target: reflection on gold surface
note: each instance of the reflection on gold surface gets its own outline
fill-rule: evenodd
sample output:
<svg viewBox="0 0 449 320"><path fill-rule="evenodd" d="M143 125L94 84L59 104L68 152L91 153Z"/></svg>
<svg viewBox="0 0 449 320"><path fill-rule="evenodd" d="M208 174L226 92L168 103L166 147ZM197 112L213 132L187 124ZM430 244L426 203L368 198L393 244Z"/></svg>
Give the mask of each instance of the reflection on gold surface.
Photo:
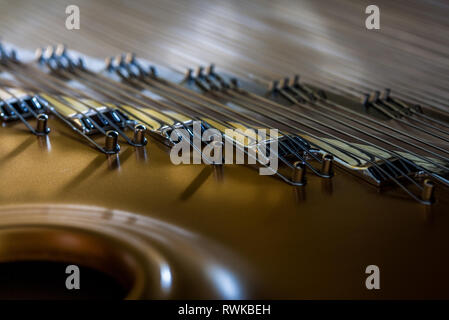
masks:
<svg viewBox="0 0 449 320"><path fill-rule="evenodd" d="M242 274L242 267L223 249L184 229L150 218L126 212L86 206L64 205L30 205L26 206L0 206L0 262L23 261L59 261L90 266L109 274L120 281L128 292L127 299L141 298L212 297L230 299L242 298L244 290L238 276L233 270L238 270ZM195 288L189 288L194 282Z"/></svg>

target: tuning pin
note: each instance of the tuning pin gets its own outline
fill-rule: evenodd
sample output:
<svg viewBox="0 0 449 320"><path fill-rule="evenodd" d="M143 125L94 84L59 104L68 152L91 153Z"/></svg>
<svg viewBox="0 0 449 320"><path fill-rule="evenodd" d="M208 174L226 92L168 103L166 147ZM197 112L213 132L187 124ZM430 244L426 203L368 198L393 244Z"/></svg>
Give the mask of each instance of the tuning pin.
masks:
<svg viewBox="0 0 449 320"><path fill-rule="evenodd" d="M118 133L115 131L111 131L113 130L106 132L105 143L105 149L107 153L116 153L120 150L120 146L118 144Z"/></svg>
<svg viewBox="0 0 449 320"><path fill-rule="evenodd" d="M134 136L133 143L138 146L143 146L147 144L147 140L145 136L146 128L145 126L141 124L137 124L134 129Z"/></svg>
<svg viewBox="0 0 449 320"><path fill-rule="evenodd" d="M421 196L422 200L429 204L433 202L434 200L434 183L429 179L425 179L423 183L423 187Z"/></svg>
<svg viewBox="0 0 449 320"><path fill-rule="evenodd" d="M333 156L329 154L324 154L322 160L322 164L321 173L326 177L331 177L333 174L333 170L332 166L333 160Z"/></svg>
<svg viewBox="0 0 449 320"><path fill-rule="evenodd" d="M40 135L45 135L49 133L50 131L51 130L47 127L48 117L47 115L42 113L42 114L37 115L37 119L36 132Z"/></svg>
<svg viewBox="0 0 449 320"><path fill-rule="evenodd" d="M306 182L306 176L305 178L306 172L306 167L304 162L298 161L293 164L293 167L294 165L292 176L292 181L296 183L297 184L304 185Z"/></svg>

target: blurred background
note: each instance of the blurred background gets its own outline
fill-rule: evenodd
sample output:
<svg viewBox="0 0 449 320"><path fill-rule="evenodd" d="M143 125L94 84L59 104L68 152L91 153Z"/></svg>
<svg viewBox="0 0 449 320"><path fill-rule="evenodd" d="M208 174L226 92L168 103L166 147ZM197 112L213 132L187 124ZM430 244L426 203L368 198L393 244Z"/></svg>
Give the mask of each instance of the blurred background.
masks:
<svg viewBox="0 0 449 320"><path fill-rule="evenodd" d="M424 97L442 108L447 108L449 73L449 0L378 0L374 1L356 0L322 0L318 1L308 0L285 1L275 0L162 0L52 0L0 0L0 38L22 48L32 49L50 44L64 43L71 48L99 58L131 51L156 63L181 67L191 67L212 62L219 67L237 75L246 74L262 79L274 79L298 73L304 78L316 78L339 82L360 83L372 88L386 86L399 90L407 90L409 94ZM366 30L365 25L365 7L375 3L380 9L380 30ZM67 30L65 26L66 15L65 8L69 5L77 5L80 9L81 30Z"/></svg>

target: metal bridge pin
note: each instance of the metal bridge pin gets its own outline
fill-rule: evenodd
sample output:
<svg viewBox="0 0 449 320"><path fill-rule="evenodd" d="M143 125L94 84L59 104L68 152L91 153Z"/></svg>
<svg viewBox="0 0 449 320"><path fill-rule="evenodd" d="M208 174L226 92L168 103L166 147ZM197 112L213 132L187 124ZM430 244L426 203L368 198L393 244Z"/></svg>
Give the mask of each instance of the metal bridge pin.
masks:
<svg viewBox="0 0 449 320"><path fill-rule="evenodd" d="M214 75L215 73L215 66L212 62L207 68L206 72L208 76L209 75Z"/></svg>
<svg viewBox="0 0 449 320"><path fill-rule="evenodd" d="M419 105L414 105L413 107L417 112L422 113L423 113L422 107Z"/></svg>
<svg viewBox="0 0 449 320"><path fill-rule="evenodd" d="M136 54L131 52L127 52L129 53L126 53L125 58L124 60L126 64L134 64L136 62L135 57L136 59Z"/></svg>
<svg viewBox="0 0 449 320"><path fill-rule="evenodd" d="M120 67L123 66L124 62L123 61L123 55L116 55L114 58L114 63L115 65Z"/></svg>
<svg viewBox="0 0 449 320"><path fill-rule="evenodd" d="M331 177L333 174L333 170L332 166L333 160L333 156L329 154L324 154L322 160L322 164L321 173L326 177Z"/></svg>
<svg viewBox="0 0 449 320"><path fill-rule="evenodd" d="M156 77L157 77L157 70L155 66L151 65L149 68L151 76Z"/></svg>
<svg viewBox="0 0 449 320"><path fill-rule="evenodd" d="M204 68L203 66L199 66L197 69L196 73L196 77L200 79L202 79L204 76Z"/></svg>
<svg viewBox="0 0 449 320"><path fill-rule="evenodd" d="M389 97L391 93L391 89L387 88L385 88L383 93L381 97L383 100L387 100Z"/></svg>
<svg viewBox="0 0 449 320"><path fill-rule="evenodd" d="M224 146L223 142L219 141L215 141L211 142L212 149L211 152L211 156L213 160L212 164L216 166L220 166L223 164L223 160L222 156L223 152L223 146Z"/></svg>
<svg viewBox="0 0 449 320"><path fill-rule="evenodd" d="M321 89L318 89L317 92L319 96L323 99L327 100L327 95L325 91Z"/></svg>
<svg viewBox="0 0 449 320"><path fill-rule="evenodd" d="M378 102L379 100L380 95L380 91L376 90L375 91L374 90L370 96L370 102Z"/></svg>
<svg viewBox="0 0 449 320"><path fill-rule="evenodd" d="M45 50L43 54L43 55L46 60L50 60L50 59L54 58L54 50L53 46L50 46L49 44Z"/></svg>
<svg viewBox="0 0 449 320"><path fill-rule="evenodd" d="M50 131L51 130L47 127L48 117L46 114L39 114L38 116L37 114L37 119L36 132L40 135L45 135L49 133Z"/></svg>
<svg viewBox="0 0 449 320"><path fill-rule="evenodd" d="M84 59L80 57L78 59L77 67L81 70L85 70L85 66Z"/></svg>
<svg viewBox="0 0 449 320"><path fill-rule="evenodd" d="M423 183L423 188L421 196L422 200L428 203L432 203L434 200L434 183L429 179L425 179Z"/></svg>
<svg viewBox="0 0 449 320"><path fill-rule="evenodd" d="M304 185L306 182L306 176L305 178L306 172L306 167L304 162L298 161L293 164L294 167L292 175L292 181L298 184Z"/></svg>
<svg viewBox="0 0 449 320"><path fill-rule="evenodd" d="M64 44L58 44L56 47L55 52L56 56L61 57L65 57L67 56L67 52L66 47Z"/></svg>
<svg viewBox="0 0 449 320"><path fill-rule="evenodd" d="M147 144L147 140L145 136L146 128L145 126L141 124L137 124L134 129L134 136L133 143L138 146L143 146Z"/></svg>
<svg viewBox="0 0 449 320"><path fill-rule="evenodd" d="M289 81L290 83L289 79L290 81L289 77L285 77L283 80L281 87L283 89L287 89L289 86Z"/></svg>
<svg viewBox="0 0 449 320"><path fill-rule="evenodd" d="M189 81L192 80L193 80L194 76L193 78L193 69L189 68L188 70L187 68L185 79Z"/></svg>
<svg viewBox="0 0 449 320"><path fill-rule="evenodd" d="M294 77L289 79L289 85L292 87L297 87L295 86L299 85L300 76L297 74L295 75L294 76Z"/></svg>
<svg viewBox="0 0 449 320"><path fill-rule="evenodd" d="M106 57L105 60L105 69L110 72L114 70L113 59L112 57Z"/></svg>
<svg viewBox="0 0 449 320"><path fill-rule="evenodd" d="M269 83L268 90L268 91L275 92L279 91L279 81L277 80L273 80L273 81Z"/></svg>
<svg viewBox="0 0 449 320"><path fill-rule="evenodd" d="M35 52L35 56L37 61L39 62L37 63L43 63L44 60L43 55L44 52L42 48L37 48Z"/></svg>
<svg viewBox="0 0 449 320"><path fill-rule="evenodd" d="M239 82L237 78L231 78L230 81L233 89L239 89Z"/></svg>
<svg viewBox="0 0 449 320"><path fill-rule="evenodd" d="M220 182L223 181L224 172L223 167L223 149L224 145L223 142L219 141L215 141L211 142L213 148L211 151L212 162L214 174L216 181Z"/></svg>
<svg viewBox="0 0 449 320"><path fill-rule="evenodd" d="M120 150L120 146L118 144L118 132L112 130L107 132L106 133L105 144L105 148L106 152L111 153L116 153Z"/></svg>
<svg viewBox="0 0 449 320"><path fill-rule="evenodd" d="M9 57L11 61L16 62L18 61L17 56L17 51L13 49L10 51L10 55Z"/></svg>
<svg viewBox="0 0 449 320"><path fill-rule="evenodd" d="M366 94L366 93L361 96L361 101L362 105L366 107L369 101L370 96L368 95L370 94Z"/></svg>

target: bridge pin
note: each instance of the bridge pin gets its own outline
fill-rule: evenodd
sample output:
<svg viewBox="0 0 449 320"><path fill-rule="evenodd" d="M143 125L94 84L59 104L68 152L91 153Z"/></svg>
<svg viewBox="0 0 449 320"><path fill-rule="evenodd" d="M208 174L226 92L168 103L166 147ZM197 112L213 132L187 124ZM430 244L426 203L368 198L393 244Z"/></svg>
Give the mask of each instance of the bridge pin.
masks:
<svg viewBox="0 0 449 320"><path fill-rule="evenodd" d="M333 174L332 166L333 160L333 156L329 154L325 154L323 155L321 173L327 177L331 177Z"/></svg>
<svg viewBox="0 0 449 320"><path fill-rule="evenodd" d="M204 76L204 67L200 66L199 66L196 71L196 77L200 79L202 79Z"/></svg>
<svg viewBox="0 0 449 320"><path fill-rule="evenodd" d="M105 150L109 153L116 153L120 150L120 146L118 144L118 133L115 131L111 130L111 131L106 132L105 145Z"/></svg>
<svg viewBox="0 0 449 320"><path fill-rule="evenodd" d="M37 120L36 131L39 135L45 135L49 133L50 131L50 130L47 126L48 116L45 114L40 114L37 116Z"/></svg>
<svg viewBox="0 0 449 320"><path fill-rule="evenodd" d="M55 52L56 56L61 57L63 57L67 56L67 50L65 45L63 44L58 44L56 47Z"/></svg>
<svg viewBox="0 0 449 320"><path fill-rule="evenodd" d="M134 129L134 136L133 143L138 146L143 146L147 144L147 140L145 136L146 128L145 126L141 124L137 124Z"/></svg>
<svg viewBox="0 0 449 320"><path fill-rule="evenodd" d="M304 163L305 162L298 161L293 164L294 167L292 175L292 181L298 184L304 185L306 182L306 176L305 178L306 172L306 167Z"/></svg>
<svg viewBox="0 0 449 320"><path fill-rule="evenodd" d="M434 183L429 179L425 179L423 183L423 188L421 196L422 200L428 203L432 203L434 200Z"/></svg>
<svg viewBox="0 0 449 320"><path fill-rule="evenodd" d="M127 64L133 64L137 61L135 60L136 58L136 54L131 52L127 52L125 56L124 61Z"/></svg>
<svg viewBox="0 0 449 320"><path fill-rule="evenodd" d="M215 73L215 66L212 62L207 68L206 72L208 76L209 75L214 75Z"/></svg>

